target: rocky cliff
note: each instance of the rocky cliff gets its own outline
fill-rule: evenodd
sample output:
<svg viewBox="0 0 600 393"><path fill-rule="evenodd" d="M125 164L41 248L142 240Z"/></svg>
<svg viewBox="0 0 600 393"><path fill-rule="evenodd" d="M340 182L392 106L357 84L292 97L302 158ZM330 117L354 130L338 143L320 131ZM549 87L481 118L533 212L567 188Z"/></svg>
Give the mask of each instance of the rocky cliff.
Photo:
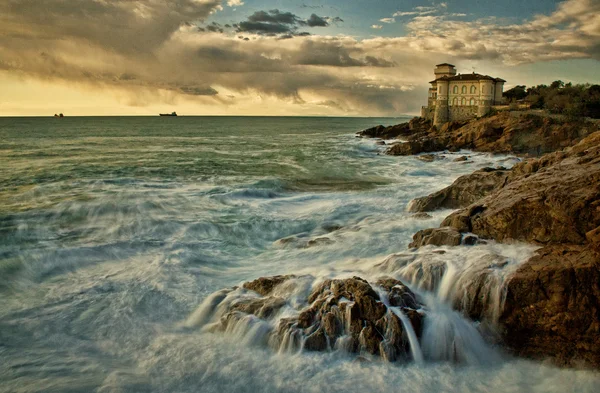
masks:
<svg viewBox="0 0 600 393"><path fill-rule="evenodd" d="M583 362L600 368L600 131L587 136L571 147L517 164L512 170L479 171L461 178L444 190L414 201L411 205L412 211L429 211L440 207L461 208L446 218L439 228L433 228L416 233L411 246L418 247L430 244L456 245L464 242L466 233L477 235L481 239L492 239L503 242L518 240L542 245L538 253L516 271L506 286L506 299L499 321L505 343L517 354L534 357L551 357L559 364L576 364ZM564 142L555 139L553 147L579 140L577 132L563 133Z"/></svg>
<svg viewBox="0 0 600 393"><path fill-rule="evenodd" d="M388 149L387 154L392 155L409 155L447 150L453 151L463 149L500 153L509 153L528 154L534 156L556 151L575 144L584 137L598 130L598 125L581 120L563 119L519 112L503 112L492 116L465 122L449 122L439 128L431 127L429 122L422 120L414 119L407 123L390 127L379 126L359 133L362 137L397 138L405 139L406 143L395 144Z"/></svg>

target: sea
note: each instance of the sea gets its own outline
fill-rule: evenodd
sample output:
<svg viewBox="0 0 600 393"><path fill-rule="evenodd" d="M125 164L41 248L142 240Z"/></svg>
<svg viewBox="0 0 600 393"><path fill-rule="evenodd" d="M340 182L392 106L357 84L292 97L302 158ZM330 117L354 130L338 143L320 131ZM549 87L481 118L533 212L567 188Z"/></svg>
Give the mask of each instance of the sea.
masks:
<svg viewBox="0 0 600 393"><path fill-rule="evenodd" d="M592 370L556 368L549 362L513 358L476 323L451 308L455 284L468 281L486 255L504 259L507 265L490 281L493 314L502 303L502 288L512 272L536 251L534 246L521 243L408 249L413 234L421 229L438 226L451 210L432 211L431 217L416 217L406 210L411 200L449 186L454 180L479 168L514 165L520 158L465 151L439 153L433 162L382 154L386 147L354 135L363 128L406 122L410 117L384 118L240 117L153 117L0 118L0 392L424 392L600 392L600 375ZM255 340L243 329L221 332L203 328L197 318L218 291L264 276L292 274L307 278L308 289L325 279L359 276L372 281L382 274L399 278L423 298L429 310L424 334L413 361L390 363L334 349L324 352L278 351ZM415 261L422 264L433 261L448 266L438 289L424 289L419 277L407 275L407 266ZM448 349L464 354L460 363L444 357ZM468 156L467 162L454 162L454 158Z"/></svg>

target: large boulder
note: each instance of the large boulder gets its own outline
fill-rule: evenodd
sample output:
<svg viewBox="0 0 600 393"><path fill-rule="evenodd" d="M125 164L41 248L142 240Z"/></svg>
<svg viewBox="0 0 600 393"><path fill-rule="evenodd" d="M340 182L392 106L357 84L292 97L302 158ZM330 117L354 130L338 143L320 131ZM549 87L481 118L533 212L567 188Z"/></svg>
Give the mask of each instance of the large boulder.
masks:
<svg viewBox="0 0 600 393"><path fill-rule="evenodd" d="M413 242L408 246L412 248L418 248L428 245L443 246L445 245L450 246L457 246L461 244L462 238L462 234L454 228L448 227L443 227L439 228L431 228L419 231L413 237Z"/></svg>
<svg viewBox="0 0 600 393"><path fill-rule="evenodd" d="M485 168L471 174L460 177L450 186L443 189L428 196L415 199L410 203L408 208L409 212L427 212L443 208L454 209L467 206L486 196L506 183L509 171L501 169Z"/></svg>

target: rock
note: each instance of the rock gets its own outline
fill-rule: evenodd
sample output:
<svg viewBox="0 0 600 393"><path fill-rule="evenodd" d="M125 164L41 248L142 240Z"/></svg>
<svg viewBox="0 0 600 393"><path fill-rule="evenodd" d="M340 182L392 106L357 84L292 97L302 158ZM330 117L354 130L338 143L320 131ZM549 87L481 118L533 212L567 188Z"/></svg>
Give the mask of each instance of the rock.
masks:
<svg viewBox="0 0 600 393"><path fill-rule="evenodd" d="M251 290L256 292L263 296L267 296L272 292L275 287L290 279L296 277L293 275L278 275L280 276L267 277L263 277L258 279L251 282L247 282L243 284L243 288Z"/></svg>
<svg viewBox="0 0 600 393"><path fill-rule="evenodd" d="M285 281L285 276L263 278L244 284L244 288L253 288L267 295L260 297L253 297L246 294L228 303L221 304L217 309L223 312L215 330L229 332L259 325L268 336L267 341L275 348L290 348L296 351L304 341L303 348L308 351L324 351L332 349L338 345L353 353L367 353L391 361L410 358L408 340L402 324L397 315L391 312L382 301L379 294L367 281L358 277L328 280L315 287L307 298L308 305L302 309L296 317L287 317L272 321L279 315L279 311L287 304L285 300L268 294L273 292L273 288ZM392 307L398 307L409 319L417 335L421 336L423 315L415 310L423 307L419 302L413 292L400 281L389 277L377 280L378 290L386 294Z"/></svg>
<svg viewBox="0 0 600 393"><path fill-rule="evenodd" d="M503 187L498 187L486 197L461 210L454 213L444 220L442 226L451 226L460 231L469 231L481 237L502 241L512 239L543 244L559 244L564 243L583 244L589 241L587 234L600 226L600 132L596 132L563 154L556 154L537 160L531 160L519 164L509 174ZM582 157L580 152L588 152Z"/></svg>
<svg viewBox="0 0 600 393"><path fill-rule="evenodd" d="M319 328L313 333L309 335L306 339L304 343L304 349L311 351L325 351L327 348L327 339L323 328Z"/></svg>
<svg viewBox="0 0 600 393"><path fill-rule="evenodd" d="M426 154L424 155L418 156L417 159L418 159L425 162L432 162L435 160L436 156L432 154Z"/></svg>
<svg viewBox="0 0 600 393"><path fill-rule="evenodd" d="M411 248L415 247L417 248L428 245L433 245L440 246L444 245L453 246L457 246L461 244L462 235L456 229L449 227L443 227L441 228L431 228L419 231L413 237L413 242L408 246Z"/></svg>
<svg viewBox="0 0 600 393"><path fill-rule="evenodd" d="M322 237L310 240L306 243L306 244L305 248L309 248L318 246L329 245L335 243L334 241L327 237Z"/></svg>
<svg viewBox="0 0 600 393"><path fill-rule="evenodd" d="M429 214L424 212L420 212L420 213L413 214L411 217L415 219L425 220L426 219L431 219L434 217Z"/></svg>
<svg viewBox="0 0 600 393"><path fill-rule="evenodd" d="M485 168L468 175L462 176L455 181L452 185L432 194L428 196L415 199L409 205L408 211L413 212L420 212L431 211L442 208L456 209L467 206L479 200L505 184L508 178L509 172L504 170L498 170L491 168Z"/></svg>
<svg viewBox="0 0 600 393"><path fill-rule="evenodd" d="M248 314L253 314L260 318L269 318L277 313L286 303L282 298L276 297L264 297L262 298L247 298L237 302L232 303L231 307L231 311L239 311Z"/></svg>
<svg viewBox="0 0 600 393"><path fill-rule="evenodd" d="M380 141L376 141L375 144L378 145L386 145L385 141L381 140Z"/></svg>
<svg viewBox="0 0 600 393"><path fill-rule="evenodd" d="M431 122L421 118L414 118L407 123L386 127L381 125L364 130L356 135L359 137L363 137L387 139L394 139L403 136L407 136L421 132L425 132L431 128Z"/></svg>
<svg viewBox="0 0 600 393"><path fill-rule="evenodd" d="M591 122L555 119L538 115L504 112L490 116L465 122L454 122L446 123L438 130L433 127L411 132L410 128L403 134L410 143L395 146L386 152L391 155L408 155L447 150L454 152L463 149L500 153L520 153L535 156L546 153L556 151L575 144L587 135L597 131L597 126Z"/></svg>
<svg viewBox="0 0 600 393"><path fill-rule="evenodd" d="M454 159L453 162L463 162L468 160L467 156L461 156L461 157Z"/></svg>
<svg viewBox="0 0 600 393"><path fill-rule="evenodd" d="M504 341L517 355L541 359L551 357L557 363L563 365L575 365L583 363L600 368L600 254L589 246L575 245L554 245L543 248L513 275L508 284L504 309L500 319L503 330Z"/></svg>

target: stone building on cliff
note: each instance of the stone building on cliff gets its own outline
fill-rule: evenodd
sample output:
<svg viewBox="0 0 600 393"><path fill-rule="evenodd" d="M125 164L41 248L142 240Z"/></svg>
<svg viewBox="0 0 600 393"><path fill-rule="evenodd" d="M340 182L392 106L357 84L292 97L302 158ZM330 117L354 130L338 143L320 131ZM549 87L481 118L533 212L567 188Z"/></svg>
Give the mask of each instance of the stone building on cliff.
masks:
<svg viewBox="0 0 600 393"><path fill-rule="evenodd" d="M505 80L475 73L469 74L458 74L454 65L444 63L436 65L434 72L435 80L430 82L432 86L429 90L427 107L422 107L421 117L432 120L434 125L439 126L449 121L470 119L483 116L489 112L494 105L502 104L503 87Z"/></svg>

